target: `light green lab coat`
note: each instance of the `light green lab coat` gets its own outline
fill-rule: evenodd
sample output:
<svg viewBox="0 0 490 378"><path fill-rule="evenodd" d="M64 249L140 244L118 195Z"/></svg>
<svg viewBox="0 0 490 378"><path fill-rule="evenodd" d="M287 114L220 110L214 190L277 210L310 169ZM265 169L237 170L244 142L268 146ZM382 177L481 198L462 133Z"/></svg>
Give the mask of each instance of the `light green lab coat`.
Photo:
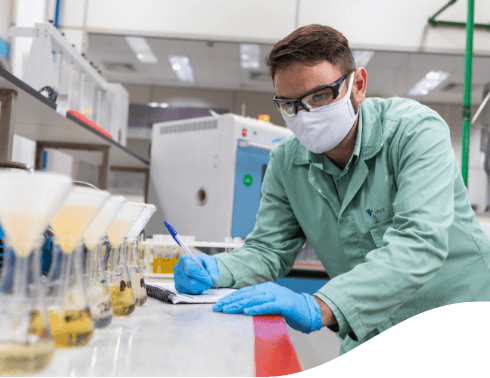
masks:
<svg viewBox="0 0 490 378"><path fill-rule="evenodd" d="M338 336L341 341L343 353L389 328L421 312L452 303L490 300L490 242L476 220L451 145L448 126L436 112L412 100L370 98L361 103L359 129L355 153L360 157L351 160L345 172L338 170L325 155L310 153L293 135L271 151L269 164L262 187L262 197L255 227L242 246L231 253L217 255L220 274L220 286L238 288L284 277L291 269L298 253L307 237L331 279L315 294L331 308L339 324ZM472 320L461 319L462 324Z"/></svg>

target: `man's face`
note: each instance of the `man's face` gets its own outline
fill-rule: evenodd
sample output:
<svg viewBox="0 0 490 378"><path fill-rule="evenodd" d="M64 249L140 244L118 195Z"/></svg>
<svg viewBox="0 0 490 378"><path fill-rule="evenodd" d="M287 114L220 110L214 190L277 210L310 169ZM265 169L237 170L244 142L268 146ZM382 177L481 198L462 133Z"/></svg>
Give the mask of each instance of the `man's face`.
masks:
<svg viewBox="0 0 490 378"><path fill-rule="evenodd" d="M274 85L278 98L293 99L299 98L309 93L314 90L334 82L344 75L338 68L325 61L314 66L310 66L299 64L294 64L282 70L278 70L274 77ZM340 93L333 103L340 101L347 93L349 76ZM303 107L299 107L298 111L305 111Z"/></svg>

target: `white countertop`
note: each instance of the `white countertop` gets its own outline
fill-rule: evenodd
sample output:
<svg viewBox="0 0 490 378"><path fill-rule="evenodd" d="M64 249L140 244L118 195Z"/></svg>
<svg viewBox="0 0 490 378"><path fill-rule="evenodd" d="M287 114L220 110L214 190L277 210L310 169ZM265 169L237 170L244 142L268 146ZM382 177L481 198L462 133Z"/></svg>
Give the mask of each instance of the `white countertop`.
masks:
<svg viewBox="0 0 490 378"><path fill-rule="evenodd" d="M134 313L128 317L114 317L110 325L102 329L96 329L90 343L85 347L69 349L57 349L51 364L36 376L255 376L254 347L254 333L253 318L245 315L231 315L213 312L210 304L185 304L171 305L149 297L146 304L136 309ZM148 283L162 281L148 279Z"/></svg>

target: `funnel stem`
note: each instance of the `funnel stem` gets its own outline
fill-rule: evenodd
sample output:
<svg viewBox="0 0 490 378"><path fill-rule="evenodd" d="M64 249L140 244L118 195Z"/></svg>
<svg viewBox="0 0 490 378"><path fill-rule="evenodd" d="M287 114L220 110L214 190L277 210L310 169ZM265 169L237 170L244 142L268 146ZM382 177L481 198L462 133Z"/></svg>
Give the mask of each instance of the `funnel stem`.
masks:
<svg viewBox="0 0 490 378"><path fill-rule="evenodd" d="M29 257L21 257L16 254L15 259L13 285L12 291L13 295L13 305L15 310L11 313L15 315L11 318L12 324L11 329L13 333L13 339L21 339L25 340L24 328L22 327L25 321L25 317L29 315L28 311L30 312L31 308L26 301L26 297L28 273L28 269Z"/></svg>
<svg viewBox="0 0 490 378"><path fill-rule="evenodd" d="M62 303L64 303L66 298L67 298L68 293L71 265L72 267L72 253L67 254L62 251L64 255L63 262L64 262L64 266L62 268L62 274L64 275L62 278L63 286L62 294L61 292Z"/></svg>
<svg viewBox="0 0 490 378"><path fill-rule="evenodd" d="M102 265L102 260L101 258L103 249L104 241L105 240L101 240L101 243L99 243L99 252L98 252L96 257L97 259L97 263L98 263L103 276L103 283L108 293L109 291L109 290L107 278L106 274L105 267L106 266Z"/></svg>
<svg viewBox="0 0 490 378"><path fill-rule="evenodd" d="M74 267L74 272L77 286L82 288L82 292L84 296L85 300L85 302L89 307L89 299L87 289L87 285L84 283L82 278L83 276L81 268L81 251L83 247L83 246L80 242L77 247L76 246L74 252L75 256Z"/></svg>

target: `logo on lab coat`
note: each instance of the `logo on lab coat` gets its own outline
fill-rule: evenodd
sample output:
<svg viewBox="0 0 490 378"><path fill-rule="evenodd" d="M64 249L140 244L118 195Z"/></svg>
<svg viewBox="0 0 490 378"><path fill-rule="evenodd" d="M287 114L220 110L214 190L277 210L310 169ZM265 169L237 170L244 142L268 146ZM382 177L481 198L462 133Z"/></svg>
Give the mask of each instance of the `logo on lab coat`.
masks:
<svg viewBox="0 0 490 378"><path fill-rule="evenodd" d="M377 214L385 211L385 208L377 209L379 210L374 210L374 209L372 206L371 208L366 210L366 212L367 212L369 216L375 215Z"/></svg>

